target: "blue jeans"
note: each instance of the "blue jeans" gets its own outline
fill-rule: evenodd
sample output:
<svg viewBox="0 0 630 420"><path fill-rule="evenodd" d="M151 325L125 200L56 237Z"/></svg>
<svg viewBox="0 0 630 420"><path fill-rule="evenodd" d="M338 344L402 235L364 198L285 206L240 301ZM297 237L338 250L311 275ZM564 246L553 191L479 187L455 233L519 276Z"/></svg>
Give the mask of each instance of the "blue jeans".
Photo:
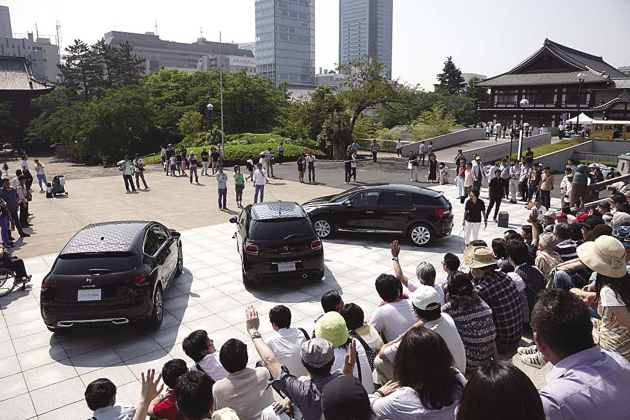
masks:
<svg viewBox="0 0 630 420"><path fill-rule="evenodd" d="M44 174L36 174L40 188L40 190L43 189L42 184L43 182L44 186L47 186L47 182L46 175Z"/></svg>
<svg viewBox="0 0 630 420"><path fill-rule="evenodd" d="M218 191L218 204L220 209L224 209L226 208L227 188L219 188Z"/></svg>
<svg viewBox="0 0 630 420"><path fill-rule="evenodd" d="M255 185L255 190L254 203L257 203L259 194L260 194L260 202L263 202L264 200L264 185Z"/></svg>
<svg viewBox="0 0 630 420"><path fill-rule="evenodd" d="M9 239L9 235L8 218L7 216L0 216L0 231L3 245L11 242Z"/></svg>

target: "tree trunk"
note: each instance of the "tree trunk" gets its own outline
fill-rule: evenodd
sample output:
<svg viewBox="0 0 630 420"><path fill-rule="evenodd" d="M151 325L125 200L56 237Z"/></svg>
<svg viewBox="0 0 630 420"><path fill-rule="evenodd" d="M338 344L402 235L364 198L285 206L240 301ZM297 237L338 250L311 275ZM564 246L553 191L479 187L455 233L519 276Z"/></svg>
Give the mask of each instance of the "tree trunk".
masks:
<svg viewBox="0 0 630 420"><path fill-rule="evenodd" d="M340 160L344 158L346 150L345 142L340 138L333 138L332 144L333 150L333 159L336 160Z"/></svg>

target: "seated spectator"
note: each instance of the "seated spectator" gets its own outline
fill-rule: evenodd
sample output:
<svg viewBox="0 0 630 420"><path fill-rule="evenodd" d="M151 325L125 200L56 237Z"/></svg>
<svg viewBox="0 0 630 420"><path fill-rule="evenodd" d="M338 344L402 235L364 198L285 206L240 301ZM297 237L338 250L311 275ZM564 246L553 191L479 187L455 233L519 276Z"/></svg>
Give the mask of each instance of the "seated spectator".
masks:
<svg viewBox="0 0 630 420"><path fill-rule="evenodd" d="M301 413L305 420L320 420L322 416L321 398L324 387L332 380L341 375L338 371L331 374L331 369L335 361L334 350L332 343L320 338L314 338L302 344L300 355L303 365L309 373L310 380L300 381L285 368L281 366L276 357L266 344L258 330L260 324L258 313L251 305L246 311L246 329L263 363L274 382L274 386L287 396L289 403L294 405ZM349 357L344 359L343 374L352 375L354 366L353 357L356 357L355 342L350 345ZM263 413L263 417L268 416L273 419L274 410L268 407Z"/></svg>
<svg viewBox="0 0 630 420"><path fill-rule="evenodd" d="M480 420L484 419L527 420L546 420L540 396L536 388L528 376L515 366L505 361L494 361L485 364L475 371L466 385L460 399L456 420Z"/></svg>
<svg viewBox="0 0 630 420"><path fill-rule="evenodd" d="M464 346L466 357L466 366L467 372L494 358L498 358L495 343L496 331L490 307L474 293L473 284L466 274L459 271L451 274L447 288L447 302L442 309L443 313L450 315L456 326Z"/></svg>
<svg viewBox="0 0 630 420"><path fill-rule="evenodd" d="M630 406L627 398L630 387L630 363L618 354L604 351L594 343L592 335L592 324L588 308L579 298L564 290L549 289L542 292L532 314L532 328L534 332L534 340L539 350L554 367L546 374L547 385L540 390L543 405L547 420L590 419L623 420L627 419Z"/></svg>
<svg viewBox="0 0 630 420"><path fill-rule="evenodd" d="M554 288L561 288L567 290L577 287L582 288L588 284L592 271L582 264L577 257L577 242L573 239L572 232L580 231L579 224L573 223L569 225L560 224L555 227L554 232L560 241L553 250L560 255L562 263L556 266L552 284Z"/></svg>
<svg viewBox="0 0 630 420"><path fill-rule="evenodd" d="M393 375L396 382L386 384L369 397L375 419L415 420L421 418L452 419L466 381L461 372L454 368L455 362L447 344L440 334L427 327L415 326L401 337L394 361ZM424 286L433 293L436 291Z"/></svg>
<svg viewBox="0 0 630 420"><path fill-rule="evenodd" d="M227 377L227 371L222 367L215 349L213 340L209 338L206 331L202 330L196 330L189 335L182 343L183 349L187 356L191 358L196 363L190 367L190 370L197 370L205 373L211 377L214 381L218 381Z"/></svg>
<svg viewBox="0 0 630 420"><path fill-rule="evenodd" d="M454 272L458 271L460 267L461 263L458 257L451 253L445 254L442 262L443 270L447 273L447 277L443 283L439 284L443 287L448 281L448 277Z"/></svg>
<svg viewBox="0 0 630 420"><path fill-rule="evenodd" d="M286 366L291 372L297 376L304 376L308 374L301 362L299 354L302 343L310 339L307 333L302 328L290 328L292 315L290 309L283 305L278 305L271 309L269 313L269 317L273 330L277 332L265 341L272 351L273 351L281 365Z"/></svg>
<svg viewBox="0 0 630 420"><path fill-rule="evenodd" d="M542 290L546 288L546 280L542 273L535 267L527 263L527 247L523 242L517 241L508 241L507 246L508 261L515 269L515 273L519 275L523 280L525 284L525 292L528 304L528 309L530 314L536 301L538 293Z"/></svg>
<svg viewBox="0 0 630 420"><path fill-rule="evenodd" d="M516 285L507 275L494 269L496 262L490 249L486 247L469 247L464 252L464 263L470 268L475 291L488 305L492 310L492 314L496 330L496 346L499 353L513 350L521 339L523 324L523 312Z"/></svg>
<svg viewBox="0 0 630 420"><path fill-rule="evenodd" d="M365 343L370 350L377 352L383 346L383 342L377 331L369 324L364 322L365 316L361 307L353 303L345 304L340 313L346 322L346 325L349 331L349 335L354 338Z"/></svg>
<svg viewBox="0 0 630 420"><path fill-rule="evenodd" d="M454 367L461 372L465 372L466 368L466 355L463 343L453 319L447 313L442 313L437 292L431 287L422 285L412 293L411 299L415 315L420 322L414 325L423 325L427 328L436 328L436 332L443 338L454 359ZM379 352L379 356L375 361L375 370L374 374L375 382L384 383L388 380L394 379L394 368L395 356L398 350L400 343L400 337L397 339L383 346Z"/></svg>
<svg viewBox="0 0 630 420"><path fill-rule="evenodd" d="M554 210L547 210L547 211L543 216L542 225L543 223L544 228L544 232L552 232L556 222L556 214Z"/></svg>
<svg viewBox="0 0 630 420"><path fill-rule="evenodd" d="M329 312L322 317L316 324L316 329L317 337L330 341L333 344L335 361L332 366L333 371L337 370L341 371L343 367L345 356L349 354L351 344L356 341L349 336L348 329L344 319L339 313L333 312ZM374 392L374 387L372 377L372 371L364 346L355 344L356 348L356 363L352 374L360 380L368 393Z"/></svg>
<svg viewBox="0 0 630 420"><path fill-rule="evenodd" d="M483 240L474 240L470 242L469 246L481 246L486 247L488 246L486 242Z"/></svg>
<svg viewBox="0 0 630 420"><path fill-rule="evenodd" d="M535 266L539 269L545 278L548 288L551 284L553 279L552 272L557 265L561 263L561 260L559 256L553 252L553 248L558 244L558 239L554 233L545 233L538 239L538 251L535 262Z"/></svg>
<svg viewBox="0 0 630 420"><path fill-rule="evenodd" d="M597 210L601 215L604 222L609 225L612 223L612 219L613 215L611 212L611 205L609 201L603 201L598 204Z"/></svg>
<svg viewBox="0 0 630 420"><path fill-rule="evenodd" d="M327 420L370 420L372 412L368 395L366 391L359 380L351 375L341 375L329 382L324 388L321 398L321 402L323 417Z"/></svg>
<svg viewBox="0 0 630 420"><path fill-rule="evenodd" d="M268 374L267 369L260 367L253 369L247 367L248 357L246 344L236 339L230 339L220 348L220 362L228 373L226 378L216 381L212 392L215 409L230 408L234 410L240 418L245 420L257 418L266 407L271 405L274 401L272 390L267 384Z"/></svg>
<svg viewBox="0 0 630 420"><path fill-rule="evenodd" d="M175 420L180 416L176 403L176 394L175 390L177 383L177 379L189 371L184 360L178 359L174 359L165 363L162 370L162 379L164 383L168 388L164 394L160 394L157 398L152 401L147 415L160 419Z"/></svg>
<svg viewBox="0 0 630 420"><path fill-rule="evenodd" d="M506 244L506 240L499 238L494 238L491 245L492 247L494 257L498 260L497 264L500 270L506 274L514 271L514 267L511 265L507 259Z"/></svg>
<svg viewBox="0 0 630 420"><path fill-rule="evenodd" d="M558 254L562 261L565 262L573 259L577 257L577 247L575 242L571 238L571 233L568 224L563 223L559 223L554 226L554 233L558 238L560 242L554 247L554 252Z"/></svg>
<svg viewBox="0 0 630 420"><path fill-rule="evenodd" d="M523 225L521 228L521 235L527 247L528 252L527 259L528 262L533 265L536 257L537 247L532 244L533 237L532 230L532 225ZM534 208L530 216L530 220L536 221L536 213Z"/></svg>
<svg viewBox="0 0 630 420"><path fill-rule="evenodd" d="M623 212L619 211L614 214L612 219L611 226L614 230L616 227L623 226L630 226L630 214Z"/></svg>
<svg viewBox="0 0 630 420"><path fill-rule="evenodd" d="M339 312L343 308L344 304L342 299L337 290L333 290L328 292L327 292L322 296L320 301L324 312L316 317L314 321L315 323L326 313L333 311ZM315 337L315 332L313 332L313 337Z"/></svg>
<svg viewBox="0 0 630 420"><path fill-rule="evenodd" d="M596 227L603 224L605 228L604 220L599 217L591 215L586 218L583 222L578 222L580 227L582 231L582 235L585 241L593 241L596 237L601 236L601 234L597 234Z"/></svg>
<svg viewBox="0 0 630 420"><path fill-rule="evenodd" d="M213 402L213 386L215 383L209 376L199 371L189 371L178 379L175 390L177 396L176 400L179 411L185 420L201 420L205 419L216 420L239 420L239 418L233 410L227 408L212 412Z"/></svg>
<svg viewBox="0 0 630 420"><path fill-rule="evenodd" d="M610 197L609 201L611 212L613 215L617 212L618 206L627 202L626 196L622 193L615 193Z"/></svg>
<svg viewBox="0 0 630 420"><path fill-rule="evenodd" d="M444 304L444 293L443 288L435 284L436 272L432 264L423 261L417 265L416 272L417 280L407 278L403 273L399 261L400 247L397 240L391 244L391 250L394 269L396 277L410 292L413 292L418 286L423 284L434 288L438 293L440 297L440 303Z"/></svg>
<svg viewBox="0 0 630 420"><path fill-rule="evenodd" d="M396 277L386 274L381 274L376 280L375 285L380 298L387 303L379 307L375 310L369 320L369 324L378 331L379 334L383 334L385 338L388 342L394 340L408 329L412 325L417 321L410 300L402 298L403 290L401 282Z"/></svg>

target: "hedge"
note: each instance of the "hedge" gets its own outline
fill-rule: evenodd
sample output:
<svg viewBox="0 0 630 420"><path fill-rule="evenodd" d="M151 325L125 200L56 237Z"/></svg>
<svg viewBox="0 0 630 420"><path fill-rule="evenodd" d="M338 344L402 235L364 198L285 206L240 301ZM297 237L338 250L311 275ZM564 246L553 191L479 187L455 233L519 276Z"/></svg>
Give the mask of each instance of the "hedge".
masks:
<svg viewBox="0 0 630 420"><path fill-rule="evenodd" d="M245 145L276 144L271 150L276 150L279 144L290 145L288 144L314 149L318 148L317 141L306 139L293 139L270 133L241 133L239 134L227 134L225 137L226 144L235 145ZM216 141L216 136L213 140L209 132L200 133L193 138L186 137L176 146L189 148L202 147L212 141Z"/></svg>
<svg viewBox="0 0 630 420"><path fill-rule="evenodd" d="M557 143L549 144L539 147L531 149L534 153L534 157L535 159L544 155L567 148L573 146L580 144L588 140L581 139L583 140L563 140ZM511 155L511 159L516 159L516 153ZM522 152L524 156L527 151L525 147Z"/></svg>
<svg viewBox="0 0 630 420"><path fill-rule="evenodd" d="M236 145L226 144L225 148L224 165L244 164L251 154L254 158L258 158L261 152L270 148L274 155L277 155L277 149L278 145L275 143L260 143L262 144L242 145ZM300 154L309 151L313 153L316 157L322 158L326 155L321 151L290 144L284 144L285 150L283 156L283 160L296 160ZM146 164L160 163L161 159L159 154L143 159ZM192 150L199 159L203 147L187 148L188 153ZM205 145L206 149L209 151L211 147L218 147L215 145Z"/></svg>

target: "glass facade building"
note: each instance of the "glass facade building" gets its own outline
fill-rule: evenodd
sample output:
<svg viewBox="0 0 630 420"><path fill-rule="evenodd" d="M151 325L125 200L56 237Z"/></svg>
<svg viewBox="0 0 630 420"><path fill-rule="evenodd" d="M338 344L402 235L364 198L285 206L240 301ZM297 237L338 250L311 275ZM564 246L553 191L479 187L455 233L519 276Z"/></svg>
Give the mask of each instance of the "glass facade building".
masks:
<svg viewBox="0 0 630 420"><path fill-rule="evenodd" d="M393 0L339 0L339 8L339 62L345 64L351 60L367 56L376 57L387 66L387 78L391 79L392 58Z"/></svg>
<svg viewBox="0 0 630 420"><path fill-rule="evenodd" d="M301 86L315 86L315 0L256 0L255 6L256 26L256 45L257 73L274 80L277 86L285 79L290 85Z"/></svg>

